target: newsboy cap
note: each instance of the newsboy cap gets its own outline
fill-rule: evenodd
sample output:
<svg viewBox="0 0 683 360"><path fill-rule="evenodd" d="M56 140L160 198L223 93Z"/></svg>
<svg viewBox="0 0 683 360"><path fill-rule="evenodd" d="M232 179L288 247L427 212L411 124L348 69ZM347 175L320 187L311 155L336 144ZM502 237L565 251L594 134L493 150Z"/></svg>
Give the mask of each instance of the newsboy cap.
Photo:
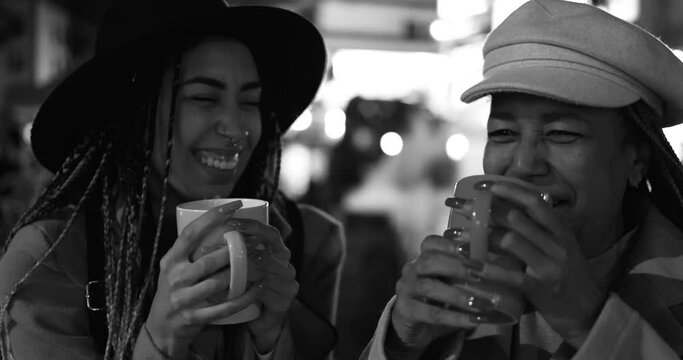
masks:
<svg viewBox="0 0 683 360"><path fill-rule="evenodd" d="M683 64L667 45L643 29L617 18L594 6L559 0L531 0L517 9L488 36L483 48L484 60L483 80L464 92L461 97L462 101L468 103L484 96L499 92L518 92L541 96L577 105L611 108L626 106L642 98L662 119L661 128L683 122Z"/></svg>

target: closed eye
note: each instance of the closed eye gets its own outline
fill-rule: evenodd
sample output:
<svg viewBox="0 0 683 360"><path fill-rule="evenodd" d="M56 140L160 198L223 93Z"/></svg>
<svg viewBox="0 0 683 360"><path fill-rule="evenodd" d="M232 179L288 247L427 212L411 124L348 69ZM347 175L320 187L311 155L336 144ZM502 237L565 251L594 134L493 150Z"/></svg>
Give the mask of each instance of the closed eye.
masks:
<svg viewBox="0 0 683 360"><path fill-rule="evenodd" d="M501 129L488 132L488 137L489 141L496 143L509 143L514 141L517 137L517 132L507 129Z"/></svg>
<svg viewBox="0 0 683 360"><path fill-rule="evenodd" d="M193 101L202 104L210 104L214 103L218 101L217 98L209 96L190 96L189 98Z"/></svg>
<svg viewBox="0 0 683 360"><path fill-rule="evenodd" d="M552 130L547 132L546 132L545 136L549 141L560 144L570 144L575 142L583 138L583 134L577 132L562 130Z"/></svg>

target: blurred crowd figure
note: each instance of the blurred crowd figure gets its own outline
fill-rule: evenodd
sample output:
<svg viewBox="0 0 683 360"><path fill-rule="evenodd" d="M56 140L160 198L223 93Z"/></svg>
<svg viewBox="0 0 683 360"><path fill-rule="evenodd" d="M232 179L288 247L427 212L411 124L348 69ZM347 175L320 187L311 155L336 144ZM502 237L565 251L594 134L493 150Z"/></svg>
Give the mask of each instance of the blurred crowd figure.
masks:
<svg viewBox="0 0 683 360"><path fill-rule="evenodd" d="M346 105L347 129L344 137L331 153L327 177L319 199L315 201L342 218L350 215L379 216L386 217L388 222L399 234L396 239L398 255L402 262L412 259L419 251L419 243L415 243L415 235L441 230L447 221L447 212L442 200L450 195L457 176L457 164L446 155L445 146L449 134L449 123L435 115L424 104L403 102L399 100L377 100L355 97ZM391 132L398 134L402 140L402 148L399 154L391 156L384 153L380 146L380 137Z"/></svg>
<svg viewBox="0 0 683 360"><path fill-rule="evenodd" d="M397 100L379 100L354 97L346 107L346 134L331 152L328 173L323 185L314 187L307 200L319 205L343 221L347 234L347 256L341 282L338 319L339 342L335 351L338 360L357 359L372 333L385 303L393 295L395 281L399 279L402 266L418 254L420 234L440 232L447 224L448 212L442 201L450 195L456 179L456 163L446 155L445 146L449 124L432 113L425 105ZM391 131L402 138L402 148L399 154L391 156L385 154L380 146L380 138Z"/></svg>

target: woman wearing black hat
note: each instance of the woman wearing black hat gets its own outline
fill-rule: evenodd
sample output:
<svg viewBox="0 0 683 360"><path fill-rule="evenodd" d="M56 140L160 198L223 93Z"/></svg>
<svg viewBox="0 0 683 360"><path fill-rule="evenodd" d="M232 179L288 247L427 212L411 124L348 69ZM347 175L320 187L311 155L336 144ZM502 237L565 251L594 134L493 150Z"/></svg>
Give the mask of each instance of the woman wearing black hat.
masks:
<svg viewBox="0 0 683 360"><path fill-rule="evenodd" d="M541 192L501 181L489 187L494 197L514 205L511 210L490 215L498 227L489 231L489 246L501 257L509 256L524 264L524 271L503 268L494 256L483 261L468 258L468 229L451 229L442 236L432 235L424 239L420 255L405 267L394 298L386 308L365 357L372 359L513 359L517 360L578 359L683 359L683 167L661 129L683 122L683 64L666 45L641 29L592 6L557 0L530 0L510 15L487 39L484 45L484 79L461 95L466 103L488 95L491 99L483 164L485 174L501 175L525 181ZM522 295L528 306L514 326L499 315L502 296L469 291L481 284L503 286ZM449 199L448 206L463 208L464 201Z"/></svg>
<svg viewBox="0 0 683 360"><path fill-rule="evenodd" d="M56 176L15 228L0 264L0 292L3 297L1 339L3 359L54 359L246 359L325 358L335 344L334 320L339 271L343 257L343 240L338 223L315 208L293 203L277 190L281 135L314 98L325 69L326 54L321 36L311 23L290 11L265 7L230 7L220 0L188 1L121 0L114 3L100 28L96 56L65 79L40 108L31 134L35 156ZM211 307L201 306L204 300L225 290L226 257L211 253L190 261L191 255L208 232L237 229L265 247L249 274L254 283L243 296ZM227 204L205 214L177 237L174 218L175 206L184 201L217 197L249 197L271 202L271 225L229 218L239 205ZM242 325L207 326L213 321L235 313L252 303L261 304L261 316Z"/></svg>

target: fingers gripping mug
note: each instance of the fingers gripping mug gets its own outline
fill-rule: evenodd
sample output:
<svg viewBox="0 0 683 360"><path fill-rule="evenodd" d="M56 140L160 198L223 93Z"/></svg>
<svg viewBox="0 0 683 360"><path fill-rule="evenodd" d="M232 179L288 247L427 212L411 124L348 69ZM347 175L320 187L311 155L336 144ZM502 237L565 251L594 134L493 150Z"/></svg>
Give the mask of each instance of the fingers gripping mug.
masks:
<svg viewBox="0 0 683 360"><path fill-rule="evenodd" d="M469 245L469 258L477 260L484 260L491 261L502 267L513 270L523 270L523 264L515 258L508 256L500 256L489 251L489 239L495 226L492 222L492 212L504 210L505 204L494 201L493 194L488 190L496 182L510 182L537 191L531 184L515 178L493 175L477 175L464 178L457 182L454 193L455 206L451 207L447 231L454 235L455 240ZM474 281L456 285L475 295L494 300L495 308L492 312L484 315L485 322L498 325L516 324L525 308L525 299L519 291L505 286L488 282L478 282Z"/></svg>
<svg viewBox="0 0 683 360"><path fill-rule="evenodd" d="M177 230L178 234L191 222L212 208L235 201L241 200L243 204L241 208L235 211L232 217L237 218L253 219L268 224L268 201L256 199L236 199L206 199L181 204L176 207ZM247 283L247 270L248 266L247 249L244 237L237 231L230 231L223 234L224 246L228 246L230 269L230 283L227 296L227 300L233 299L241 295L246 291ZM246 322L257 318L260 314L260 308L254 303L239 312L214 322L212 324L232 324ZM198 248L201 249L203 245L201 243Z"/></svg>

